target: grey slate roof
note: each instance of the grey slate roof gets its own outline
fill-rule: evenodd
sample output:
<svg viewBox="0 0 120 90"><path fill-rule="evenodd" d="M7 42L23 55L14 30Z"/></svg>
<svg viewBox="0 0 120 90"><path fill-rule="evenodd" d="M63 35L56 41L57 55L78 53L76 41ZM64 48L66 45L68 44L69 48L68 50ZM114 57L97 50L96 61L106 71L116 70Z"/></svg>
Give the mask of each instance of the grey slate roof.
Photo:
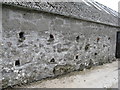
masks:
<svg viewBox="0 0 120 90"><path fill-rule="evenodd" d="M61 15L68 16L80 19L92 21L100 23L107 24L114 26L118 26L118 13L115 11L95 1L91 0L82 0L82 2L3 2L3 4L7 4L15 6L27 8L43 11Z"/></svg>

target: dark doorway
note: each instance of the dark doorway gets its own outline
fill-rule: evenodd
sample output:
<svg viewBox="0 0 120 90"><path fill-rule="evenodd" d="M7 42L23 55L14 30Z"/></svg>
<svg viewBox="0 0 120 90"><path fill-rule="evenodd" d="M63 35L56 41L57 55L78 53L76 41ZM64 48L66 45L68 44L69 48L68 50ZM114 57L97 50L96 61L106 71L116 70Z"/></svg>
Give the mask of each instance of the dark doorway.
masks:
<svg viewBox="0 0 120 90"><path fill-rule="evenodd" d="M120 32L117 32L117 36L116 45L116 58L120 58Z"/></svg>

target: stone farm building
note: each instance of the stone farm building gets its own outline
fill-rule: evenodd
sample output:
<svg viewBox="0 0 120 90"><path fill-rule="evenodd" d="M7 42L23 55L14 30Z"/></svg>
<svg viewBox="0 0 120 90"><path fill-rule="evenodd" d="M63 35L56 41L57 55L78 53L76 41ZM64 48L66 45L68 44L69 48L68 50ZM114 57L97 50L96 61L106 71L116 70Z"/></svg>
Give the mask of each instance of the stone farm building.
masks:
<svg viewBox="0 0 120 90"><path fill-rule="evenodd" d="M88 2L30 2L2 2L2 30L0 33L2 37L0 53L0 56L2 64L2 88L18 84L24 83L28 83L50 77L53 77L67 73L77 70L80 71L85 68L89 69L93 66L102 65L106 63L109 63L115 60L120 57L120 27L118 22L119 18L118 13L107 7L97 2L89 0Z"/></svg>

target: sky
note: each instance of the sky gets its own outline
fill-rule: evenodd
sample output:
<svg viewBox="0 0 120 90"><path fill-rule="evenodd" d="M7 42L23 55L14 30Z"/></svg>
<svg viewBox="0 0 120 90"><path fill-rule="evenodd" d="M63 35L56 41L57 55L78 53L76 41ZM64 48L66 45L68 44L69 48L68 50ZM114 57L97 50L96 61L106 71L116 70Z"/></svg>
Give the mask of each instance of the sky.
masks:
<svg viewBox="0 0 120 90"><path fill-rule="evenodd" d="M118 3L120 0L94 0L112 9L118 12L118 7L119 6L119 9L120 7L120 2L119 5L118 5ZM120 8L119 10L120 12Z"/></svg>

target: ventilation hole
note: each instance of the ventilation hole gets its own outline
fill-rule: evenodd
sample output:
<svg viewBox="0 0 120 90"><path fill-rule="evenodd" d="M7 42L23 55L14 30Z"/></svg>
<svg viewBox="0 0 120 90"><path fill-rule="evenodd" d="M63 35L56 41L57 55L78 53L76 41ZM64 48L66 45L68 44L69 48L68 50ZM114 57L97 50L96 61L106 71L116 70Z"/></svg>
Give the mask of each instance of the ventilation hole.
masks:
<svg viewBox="0 0 120 90"><path fill-rule="evenodd" d="M55 59L53 58L49 61L51 62L55 62Z"/></svg>
<svg viewBox="0 0 120 90"><path fill-rule="evenodd" d="M20 37L19 41L22 42L25 40L24 33L25 32L20 32L19 35L19 39Z"/></svg>
<svg viewBox="0 0 120 90"><path fill-rule="evenodd" d="M110 38L109 36L108 40L112 39Z"/></svg>
<svg viewBox="0 0 120 90"><path fill-rule="evenodd" d="M94 54L97 55L97 53Z"/></svg>
<svg viewBox="0 0 120 90"><path fill-rule="evenodd" d="M51 33L50 35L50 38L53 39L54 39L54 37Z"/></svg>
<svg viewBox="0 0 120 90"><path fill-rule="evenodd" d="M20 66L20 61L18 60L15 61L15 66Z"/></svg>
<svg viewBox="0 0 120 90"><path fill-rule="evenodd" d="M53 41L54 40L54 36L51 34L50 33L50 37L48 41Z"/></svg>
<svg viewBox="0 0 120 90"><path fill-rule="evenodd" d="M78 42L79 42L80 37L78 35L76 38L77 43Z"/></svg>
<svg viewBox="0 0 120 90"><path fill-rule="evenodd" d="M77 54L76 59L78 59L78 55Z"/></svg>
<svg viewBox="0 0 120 90"><path fill-rule="evenodd" d="M66 61L66 59L63 60Z"/></svg>
<svg viewBox="0 0 120 90"><path fill-rule="evenodd" d="M100 38L97 38L97 42L99 42Z"/></svg>
<svg viewBox="0 0 120 90"><path fill-rule="evenodd" d="M106 47L106 45L103 45L103 47Z"/></svg>
<svg viewBox="0 0 120 90"><path fill-rule="evenodd" d="M91 44L87 44L85 47L85 51L87 51L89 49L90 45Z"/></svg>
<svg viewBox="0 0 120 90"><path fill-rule="evenodd" d="M24 32L20 32L19 34L19 38L23 38L24 36Z"/></svg>

